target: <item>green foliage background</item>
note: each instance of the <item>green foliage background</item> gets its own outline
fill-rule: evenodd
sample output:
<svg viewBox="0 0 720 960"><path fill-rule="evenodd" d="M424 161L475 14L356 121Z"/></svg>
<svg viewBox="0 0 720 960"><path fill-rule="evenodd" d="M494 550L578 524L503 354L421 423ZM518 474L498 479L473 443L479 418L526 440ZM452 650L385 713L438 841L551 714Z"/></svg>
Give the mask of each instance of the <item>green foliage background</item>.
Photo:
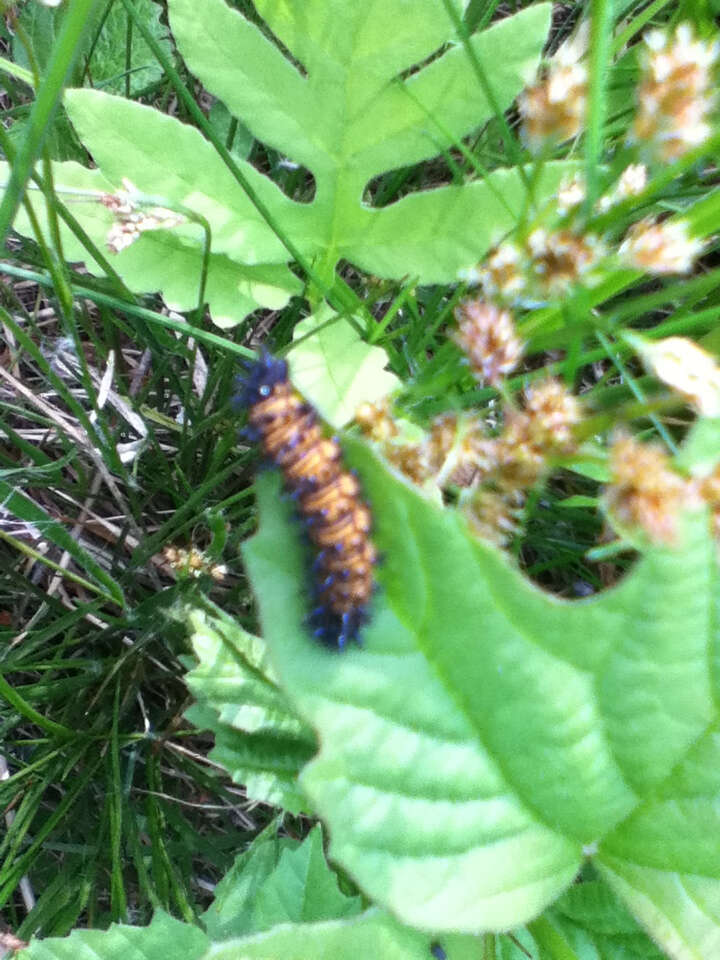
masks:
<svg viewBox="0 0 720 960"><path fill-rule="evenodd" d="M162 795L161 770L147 729L147 814L129 809L120 760L140 739L121 736L126 656L110 658L98 694L113 689L112 723L87 708L78 736L65 675L51 693L61 708L55 721L31 704L43 694L0 677L4 731L23 719L39 728L50 749L37 762L61 782L83 770L40 829L34 819L44 786L27 793L1 845L0 902L6 903L45 839L104 765L108 786L101 828L111 848L109 917L129 917L125 860L130 857L156 914L148 928L119 924L31 942L18 956L30 958L140 957L428 959L439 943L449 959L628 960L709 960L720 951L720 782L720 650L716 551L704 513L688 515L678 549L641 546L642 557L618 586L584 601L562 601L530 583L505 554L474 539L457 512L421 495L355 440L345 446L374 510L379 589L362 645L340 655L315 644L307 634L307 558L276 476L264 473L256 484L261 529L242 548L258 604L263 639L191 588L128 611L133 567L105 569L34 496L34 485L10 463L0 478L2 505L68 553L82 573L68 574L100 610L110 604L109 635L168 634L185 618L194 649L187 680L196 701L185 715L215 735L213 758L255 800L323 822L293 840L275 819L236 857L205 913L186 894L164 840L168 826L153 798ZM13 43L16 66L36 73L34 105L20 112L4 142L2 223L10 220L28 180L28 199L14 220L16 235L34 239L64 322L81 343L73 303L81 297L122 314L121 335L147 339L163 361L183 352L170 330L227 352L198 407L210 446L235 428L206 413L232 378L227 356L248 351L239 338L256 308L283 312L278 340L292 341L292 378L334 428L346 425L356 407L405 385L409 407L434 402L456 384L448 351L430 340L449 318L454 294L436 293L503 237L551 208L560 182L583 158L563 153L531 163L502 116L536 72L552 21L549 3L534 4L488 26L495 10L448 0L260 0L242 12L220 0L193 1L167 0L168 25L184 65L216 101L207 119L179 75L162 5L145 0L94 6L86 0L61 12L25 3L16 22L29 43ZM567 378L591 360L582 340L595 322L603 334L649 306L683 303L670 322L702 325L692 306L718 286L713 272L649 293L598 318L599 306L631 288L640 275L613 264L598 286L529 314L524 330L536 350L567 349ZM3 324L81 424L57 463L6 431L41 473L61 478L79 438L91 463L106 462L135 495L110 422L97 424L20 322L3 308ZM115 256L104 249L114 215L99 200L126 185L141 210L168 206L186 218L176 229L149 231ZM585 163L599 177L603 115L624 130L623 92L636 65L621 60L609 76L595 68ZM208 451L193 436L176 513L206 498L235 440ZM81 915L96 877L89 870L72 896L50 883L27 928L66 931ZM366 299L341 278L338 264L404 286L380 328ZM676 460L686 471L717 463L717 423L700 421ZM719 194L673 195L663 208L687 210L693 228L707 235L717 221ZM446 164L448 184L401 191L415 165L438 158ZM201 517L212 532L211 551L222 554L232 495ZM170 533L184 532L198 514L156 532L132 554L148 559ZM603 0L593 6L594 41L609 43L612 12ZM193 832L175 822L184 869L192 876ZM194 324L152 312L143 296L156 293ZM6 671L23 676L48 665L30 662L11 647ZM167 96L177 92L179 117L138 100ZM392 328L412 290L416 323ZM64 619L33 641L41 652L68 624ZM485 127L493 131L474 156L466 140ZM201 327L205 304L227 339ZM251 159L252 141L262 143L265 175ZM487 27L469 36L457 27L462 17ZM86 394L98 398L88 371L81 369ZM84 263L92 277L69 270L68 263ZM235 545L254 522L246 512ZM669 177L692 171L693 156ZM15 277L48 278L21 267Z"/></svg>

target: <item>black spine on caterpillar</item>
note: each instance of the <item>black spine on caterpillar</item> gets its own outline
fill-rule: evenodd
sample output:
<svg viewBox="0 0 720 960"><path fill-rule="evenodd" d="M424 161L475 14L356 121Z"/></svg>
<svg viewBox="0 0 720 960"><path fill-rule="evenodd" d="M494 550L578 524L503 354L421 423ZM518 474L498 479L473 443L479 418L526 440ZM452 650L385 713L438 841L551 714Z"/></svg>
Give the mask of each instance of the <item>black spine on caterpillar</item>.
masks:
<svg viewBox="0 0 720 960"><path fill-rule="evenodd" d="M322 642L342 649L349 641L357 640L359 631L368 616L368 607L374 588L373 568L378 557L369 536L371 517L367 504L363 501L357 479L343 467L338 442L324 435L315 411L295 390L289 380L287 362L265 353L258 361L246 363L246 373L238 378L238 403L248 408L248 436L258 443L264 456L282 471L286 489L296 502L298 511L305 523L314 554L313 569L315 608L309 616L309 626Z"/></svg>

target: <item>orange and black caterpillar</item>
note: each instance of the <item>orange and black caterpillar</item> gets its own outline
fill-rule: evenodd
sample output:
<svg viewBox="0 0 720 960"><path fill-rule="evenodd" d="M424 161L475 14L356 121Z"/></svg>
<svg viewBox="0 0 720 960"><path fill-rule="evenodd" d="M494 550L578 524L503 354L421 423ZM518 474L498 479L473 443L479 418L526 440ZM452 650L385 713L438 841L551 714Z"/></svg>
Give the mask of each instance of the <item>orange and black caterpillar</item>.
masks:
<svg viewBox="0 0 720 960"><path fill-rule="evenodd" d="M246 373L239 378L238 402L248 408L248 437L259 444L265 457L282 471L285 487L296 502L298 511L305 523L314 555L313 567L315 607L309 617L309 624L315 635L325 643L342 648L350 641L357 639L360 628L367 619L368 607L374 588L373 568L378 556L369 537L371 518L368 506L361 497L359 484L354 475L343 468L339 443L324 434L315 411L297 392L289 381L287 363L265 353L259 360L246 363Z"/></svg>

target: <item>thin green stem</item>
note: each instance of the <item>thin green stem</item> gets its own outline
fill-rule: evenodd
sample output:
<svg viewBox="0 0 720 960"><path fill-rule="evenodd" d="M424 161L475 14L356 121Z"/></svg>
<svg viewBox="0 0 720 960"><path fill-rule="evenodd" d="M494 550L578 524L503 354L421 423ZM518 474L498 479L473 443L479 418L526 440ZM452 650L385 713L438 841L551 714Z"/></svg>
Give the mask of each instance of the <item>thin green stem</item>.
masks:
<svg viewBox="0 0 720 960"><path fill-rule="evenodd" d="M31 71L21 67L0 56L0 71L15 77L34 89L35 85L34 79Z"/></svg>
<svg viewBox="0 0 720 960"><path fill-rule="evenodd" d="M228 339L204 330L193 325L184 323L137 305L125 302L113 296L73 281L71 288L76 296L86 298L93 302L107 306L120 312L178 332L187 337L193 337L198 340L221 348L229 352L252 359L256 356L255 352ZM8 263L3 263L3 272L11 276L32 280L44 286L53 286L53 280L49 275L19 267Z"/></svg>
<svg viewBox="0 0 720 960"><path fill-rule="evenodd" d="M467 25L463 20L455 4L450 0L441 0L456 30L478 80L480 86L498 122L501 134L508 156L512 163L519 164L521 159L521 151L501 109L486 73L475 52L470 41L470 35ZM520 169L520 175L525 179L524 171Z"/></svg>
<svg viewBox="0 0 720 960"><path fill-rule="evenodd" d="M33 168L41 150L43 142L58 105L63 89L78 55L82 37L89 25L91 13L98 0L74 0L69 5L43 81L37 92L37 96L29 117L28 130L12 168L9 185L0 204L0 241L4 242L16 214Z"/></svg>
<svg viewBox="0 0 720 960"><path fill-rule="evenodd" d="M639 402L646 403L646 398L642 390L628 370L615 348L611 345L609 339L599 330L596 335L599 342L627 384L633 394ZM651 413L649 417L655 428L673 454L679 453L677 445L663 424L656 415Z"/></svg>
<svg viewBox="0 0 720 960"><path fill-rule="evenodd" d="M587 130L585 141L585 168L586 190L585 208L588 212L592 209L599 191L598 168L603 147L607 102L607 84L610 61L610 48L613 18L613 7L612 0L592 0L590 54L589 100Z"/></svg>
<svg viewBox="0 0 720 960"><path fill-rule="evenodd" d="M50 735L66 739L77 738L77 732L46 718L32 707L5 678L0 672L0 695L23 717Z"/></svg>
<svg viewBox="0 0 720 960"><path fill-rule="evenodd" d="M616 36L611 45L610 53L613 58L624 49L631 39L639 33L648 22L661 10L670 3L670 0L654 0L631 21L627 27Z"/></svg>

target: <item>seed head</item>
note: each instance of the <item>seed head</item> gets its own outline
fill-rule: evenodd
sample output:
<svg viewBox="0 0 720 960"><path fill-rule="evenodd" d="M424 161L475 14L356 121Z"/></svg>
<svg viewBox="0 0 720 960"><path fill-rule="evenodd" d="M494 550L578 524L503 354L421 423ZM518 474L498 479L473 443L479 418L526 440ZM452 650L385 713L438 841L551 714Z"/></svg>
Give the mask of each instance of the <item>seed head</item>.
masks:
<svg viewBox="0 0 720 960"><path fill-rule="evenodd" d="M572 428L581 420L581 409L577 400L556 379L548 379L529 388L525 395L525 410L507 410L503 429L497 439L487 442L494 445L486 450L486 457L495 459L489 471L501 491L523 496L546 473L551 458L572 453L576 444Z"/></svg>
<svg viewBox="0 0 720 960"><path fill-rule="evenodd" d="M204 574L208 575L217 582L224 582L228 572L227 567L223 564L218 564L211 560L202 552L193 546L189 549L167 545L163 550L164 559L176 575L181 578L198 578Z"/></svg>
<svg viewBox="0 0 720 960"><path fill-rule="evenodd" d="M501 547L506 547L518 529L518 526L514 518L511 504L499 492L478 488L467 501L463 504L462 511L467 518L471 529L480 538Z"/></svg>
<svg viewBox="0 0 720 960"><path fill-rule="evenodd" d="M443 413L436 417L431 424L428 442L428 455L430 466L436 476L443 470L445 463L451 452L456 445L459 433L459 419L456 413Z"/></svg>
<svg viewBox="0 0 720 960"><path fill-rule="evenodd" d="M588 79L586 66L575 61L575 54L561 51L552 59L536 84L525 89L518 99L518 106L522 121L522 135L531 150L539 150L547 143L561 142L577 135L583 127L586 111Z"/></svg>
<svg viewBox="0 0 720 960"><path fill-rule="evenodd" d="M355 411L355 420L359 425L365 435L376 442L382 443L398 435L399 430L392 416L389 404L385 399L375 403L364 403Z"/></svg>
<svg viewBox="0 0 720 960"><path fill-rule="evenodd" d="M499 489L506 495L514 494L523 500L526 491L534 486L546 470L547 458L545 449L535 443L535 433L532 418L523 412L515 410L506 411L504 428L498 438L494 441L495 467L495 480Z"/></svg>
<svg viewBox="0 0 720 960"><path fill-rule="evenodd" d="M557 207L559 215L564 216L572 210L580 206L585 199L586 193L586 188L585 179L582 174L575 174L570 177L564 178L559 185L557 199Z"/></svg>
<svg viewBox="0 0 720 960"><path fill-rule="evenodd" d="M533 444L539 449L552 453L570 453L575 448L574 427L580 422L582 415L579 402L558 379L550 378L528 387L525 397L525 412L530 421L530 437Z"/></svg>
<svg viewBox="0 0 720 960"><path fill-rule="evenodd" d="M654 30L646 33L642 66L643 74L638 90L638 109L630 138L641 144L647 144L662 161L673 161L710 137L711 127L708 118L716 103L712 70L718 58L720 47L717 41L712 42L696 39L691 26L686 23L678 26L673 35L661 30Z"/></svg>
<svg viewBox="0 0 720 960"><path fill-rule="evenodd" d="M124 187L115 194L105 194L100 197L100 202L114 214L115 220L108 233L106 243L111 252L118 253L135 242L142 233L149 230L172 229L187 221L184 216L166 208L155 206L144 211L139 204L139 195L135 186L125 177L122 182Z"/></svg>
<svg viewBox="0 0 720 960"><path fill-rule="evenodd" d="M459 328L452 337L467 356L474 374L479 381L496 385L515 368L521 357L523 345L517 335L511 312L484 300L475 299L464 301L454 310Z"/></svg>
<svg viewBox="0 0 720 960"><path fill-rule="evenodd" d="M428 461L426 444L420 443L399 443L395 444L391 442L383 448L384 454L389 462L414 483L421 486L427 481L432 474Z"/></svg>
<svg viewBox="0 0 720 960"><path fill-rule="evenodd" d="M640 195L647 185L647 167L643 164L630 164L623 172L613 190L601 197L598 203L599 212L605 212L617 203L632 196Z"/></svg>
<svg viewBox="0 0 720 960"><path fill-rule="evenodd" d="M619 250L619 254L628 264L651 274L661 275L689 273L692 269L696 258L702 252L703 244L701 240L689 237L687 222L680 220L668 220L661 222L643 220L631 226Z"/></svg>
<svg viewBox="0 0 720 960"><path fill-rule="evenodd" d="M478 267L478 280L482 285L485 296L489 298L497 297L503 300L510 300L522 292L525 286L525 281L522 250L513 242L505 242L490 253L482 265Z"/></svg>
<svg viewBox="0 0 720 960"><path fill-rule="evenodd" d="M582 235L567 229L551 232L539 227L528 236L527 245L531 260L531 270L543 293L547 295L557 295L565 291L595 264L602 252L598 239L591 235Z"/></svg>
<svg viewBox="0 0 720 960"><path fill-rule="evenodd" d="M364 403L356 410L355 419L365 434L378 445L384 457L414 483L421 485L433 474L428 460L427 439L423 431L406 421L396 419L392 413L390 403L385 399L374 404Z"/></svg>
<svg viewBox="0 0 720 960"><path fill-rule="evenodd" d="M640 443L627 434L621 434L613 443L610 453L610 464L613 480L605 493L606 504L624 527L643 530L653 542L672 544L676 539L678 517L683 507L689 503L690 495L689 487L682 478L671 469L668 457L663 449L657 445Z"/></svg>

